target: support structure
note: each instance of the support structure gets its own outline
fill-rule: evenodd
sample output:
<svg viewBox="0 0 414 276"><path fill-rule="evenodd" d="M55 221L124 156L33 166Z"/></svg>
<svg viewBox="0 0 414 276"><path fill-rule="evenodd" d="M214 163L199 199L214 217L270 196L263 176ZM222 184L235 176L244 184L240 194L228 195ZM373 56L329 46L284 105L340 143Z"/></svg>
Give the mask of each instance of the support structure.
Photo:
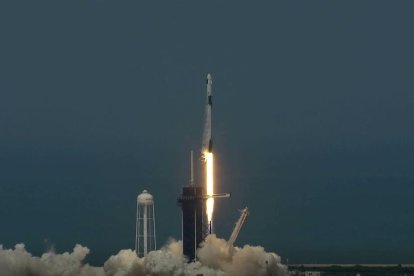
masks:
<svg viewBox="0 0 414 276"><path fill-rule="evenodd" d="M248 209L247 207L242 210L241 209L241 213L240 217L236 223L232 233L228 241L228 245L231 246L233 246L240 232L240 231L244 224L246 220L248 215L249 215Z"/></svg>
<svg viewBox="0 0 414 276"><path fill-rule="evenodd" d="M187 186L182 188L182 195L178 198L178 202L181 206L182 210L182 230L183 252L184 255L187 256L189 262L196 260L196 253L197 249L201 243L204 239L203 222L205 200L203 196L203 188L199 186Z"/></svg>

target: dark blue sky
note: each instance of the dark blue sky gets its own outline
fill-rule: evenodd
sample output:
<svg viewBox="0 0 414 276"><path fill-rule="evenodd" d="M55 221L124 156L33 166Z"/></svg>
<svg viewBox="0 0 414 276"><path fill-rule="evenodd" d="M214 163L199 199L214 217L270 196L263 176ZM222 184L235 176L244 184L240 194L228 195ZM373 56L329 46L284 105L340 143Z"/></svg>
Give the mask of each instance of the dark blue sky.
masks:
<svg viewBox="0 0 414 276"><path fill-rule="evenodd" d="M295 1L251 3L212 1L170 1L160 2L84 0L80 1L3 1L0 6L0 242L7 247L23 241L29 250L37 254L53 244L58 251L71 249L76 242L91 247L90 262L100 263L120 249L134 247L135 196L143 189L148 189L155 197L159 245L170 237L181 238L180 212L176 202L181 186L188 182L188 150L200 148L205 96L205 75L210 72L214 79L214 98L213 131L217 160L217 191L233 193L231 200L220 200L216 205L216 229L219 236L227 239L238 216L237 209L249 206L251 214L238 242L263 246L293 263L308 262L380 262L401 263L412 262L414 222L413 218L414 172L412 168L414 153L414 75L413 1Z"/></svg>

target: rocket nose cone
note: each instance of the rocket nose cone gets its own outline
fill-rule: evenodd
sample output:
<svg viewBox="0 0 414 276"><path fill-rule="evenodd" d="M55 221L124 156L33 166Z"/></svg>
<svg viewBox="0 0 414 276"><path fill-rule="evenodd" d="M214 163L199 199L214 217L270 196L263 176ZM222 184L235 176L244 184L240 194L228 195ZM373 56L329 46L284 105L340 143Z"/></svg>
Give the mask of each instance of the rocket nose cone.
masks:
<svg viewBox="0 0 414 276"><path fill-rule="evenodd" d="M210 72L207 76L207 79L210 80L212 79Z"/></svg>

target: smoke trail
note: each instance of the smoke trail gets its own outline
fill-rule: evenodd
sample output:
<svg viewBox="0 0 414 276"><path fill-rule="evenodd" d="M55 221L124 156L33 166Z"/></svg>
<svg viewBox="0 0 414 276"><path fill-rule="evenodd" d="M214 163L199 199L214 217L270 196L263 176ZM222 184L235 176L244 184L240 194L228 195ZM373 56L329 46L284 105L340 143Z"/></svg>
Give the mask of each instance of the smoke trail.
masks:
<svg viewBox="0 0 414 276"><path fill-rule="evenodd" d="M89 252L88 248L77 244L72 251L59 254L54 252L48 252L39 257L32 256L25 248L24 244L18 244L12 249L5 249L0 244L0 275L5 276L131 276L151 275L158 276L208 275L212 276L221 275L237 276L258 275L270 275L283 276L288 275L286 267L281 264L280 259L275 253L266 253L262 247L246 245L241 248L229 247L226 241L218 238L214 235L209 235L198 252L199 261L188 264L182 253L182 241L171 241L165 246L159 250L150 252L145 258L140 258L130 249L121 250L106 261L102 267L96 267L82 263Z"/></svg>

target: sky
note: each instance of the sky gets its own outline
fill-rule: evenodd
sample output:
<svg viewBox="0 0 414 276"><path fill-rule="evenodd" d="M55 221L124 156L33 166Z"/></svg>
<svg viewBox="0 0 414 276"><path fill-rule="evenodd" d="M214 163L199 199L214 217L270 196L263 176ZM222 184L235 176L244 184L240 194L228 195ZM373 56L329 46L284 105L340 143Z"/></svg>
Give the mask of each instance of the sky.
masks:
<svg viewBox="0 0 414 276"><path fill-rule="evenodd" d="M242 208L249 207L250 215L235 244L261 245L293 263L413 263L414 223L413 217L414 175L412 164L414 153L414 39L412 35L414 3L410 1L265 1L261 2L221 1L120 1L98 0L42 1L1 1L0 9L0 243L9 248L22 241L34 255L53 247L57 251L71 250L77 242L90 248L89 263L101 263L121 249L134 247L136 195L145 189L154 195L158 244L165 244L169 238L181 239L181 213L176 201L181 188L189 182L189 150L200 151L205 99L205 76L210 72L214 80L213 136L216 160L216 192L232 192L232 198L216 200L215 229L219 237L228 238ZM200 180L199 162L195 177Z"/></svg>

